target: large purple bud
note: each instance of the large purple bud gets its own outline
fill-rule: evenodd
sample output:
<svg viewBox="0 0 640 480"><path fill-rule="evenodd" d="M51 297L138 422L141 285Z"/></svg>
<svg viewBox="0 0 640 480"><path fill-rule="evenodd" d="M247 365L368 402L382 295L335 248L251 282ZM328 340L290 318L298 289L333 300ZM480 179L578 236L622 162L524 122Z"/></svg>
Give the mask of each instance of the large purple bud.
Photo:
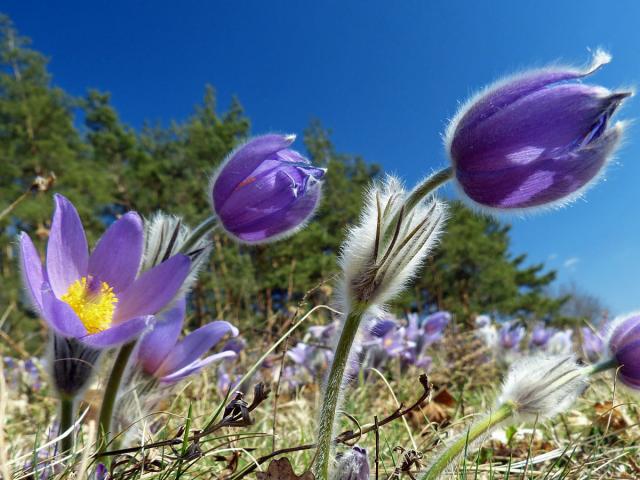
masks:
<svg viewBox="0 0 640 480"><path fill-rule="evenodd" d="M626 385L636 390L640 390L640 313L636 313L624 318L617 320L613 325L608 340L608 347L613 357L619 365L618 371L618 375L621 381Z"/></svg>
<svg viewBox="0 0 640 480"><path fill-rule="evenodd" d="M567 202L577 197L597 179L618 145L624 129L624 122L610 123L610 119L623 100L632 94L626 91L611 91L603 87L581 84L577 80L594 72L611 59L606 53L598 52L591 67L585 70L565 68L552 68L527 72L492 85L465 105L451 123L446 134L446 147L452 163L454 177L464 196L476 206L485 210L520 210Z"/></svg>
<svg viewBox="0 0 640 480"><path fill-rule="evenodd" d="M296 138L292 135L269 134L253 138L230 154L214 175L212 182L212 192L213 208L223 227L230 235L243 242L250 243L259 243L277 240L291 234L304 225L313 213L319 202L321 191L321 182L325 174L325 169L314 167L307 159L297 152L288 148Z"/></svg>

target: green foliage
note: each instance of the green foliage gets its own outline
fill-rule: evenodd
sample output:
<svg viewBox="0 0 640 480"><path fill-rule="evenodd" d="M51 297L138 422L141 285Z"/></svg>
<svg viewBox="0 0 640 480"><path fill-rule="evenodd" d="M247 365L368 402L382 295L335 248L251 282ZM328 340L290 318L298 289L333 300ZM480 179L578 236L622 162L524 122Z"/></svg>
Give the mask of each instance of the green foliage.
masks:
<svg viewBox="0 0 640 480"><path fill-rule="evenodd" d="M27 231L44 253L52 206L51 194L31 187L35 177L56 174L55 190L67 195L78 207L91 243L95 242L107 225L125 211L134 209L147 216L159 209L182 216L193 227L210 214L208 178L229 152L250 135L250 121L235 98L226 112L218 113L215 90L207 85L202 102L185 122L162 126L147 125L139 133L123 124L110 102L110 94L90 90L84 99L73 98L52 84L45 56L29 48L29 40L18 35L8 18L0 18L0 204L3 210L17 200L16 205L0 218L0 316L8 305L19 313L1 328L9 330L18 326L36 336L43 335L22 293L18 271L15 247L18 231ZM220 232L213 234L214 251L192 295L192 322L194 326L218 317L234 321L248 333L256 325L276 326L275 320L299 302L305 293L337 272L337 255L348 225L357 220L365 186L381 172L378 166L366 163L362 158L336 152L328 133L316 120L305 130L302 144L314 164L328 168L321 205L309 226L285 241L257 247L239 246ZM513 257L509 249L509 227L494 220L474 214L454 202L447 234L413 289L397 303L398 307L445 308L466 319L485 310L505 315L554 316L564 299L554 300L544 294L544 287L554 280L554 272L545 272L542 265L525 266L525 255ZM333 285L331 280L310 299L314 303L327 302ZM84 126L77 128L78 118L84 119Z"/></svg>

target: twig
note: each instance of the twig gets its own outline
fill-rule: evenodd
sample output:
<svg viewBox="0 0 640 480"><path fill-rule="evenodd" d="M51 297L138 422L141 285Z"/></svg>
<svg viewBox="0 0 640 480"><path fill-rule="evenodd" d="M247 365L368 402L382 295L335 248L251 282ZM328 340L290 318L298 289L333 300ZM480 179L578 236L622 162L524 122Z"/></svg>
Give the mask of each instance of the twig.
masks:
<svg viewBox="0 0 640 480"><path fill-rule="evenodd" d="M272 451L274 451L276 446L276 434L277 422L278 402L280 391L280 385L284 370L289 337L286 337L283 348L280 370L276 384L274 394L274 405L272 433Z"/></svg>

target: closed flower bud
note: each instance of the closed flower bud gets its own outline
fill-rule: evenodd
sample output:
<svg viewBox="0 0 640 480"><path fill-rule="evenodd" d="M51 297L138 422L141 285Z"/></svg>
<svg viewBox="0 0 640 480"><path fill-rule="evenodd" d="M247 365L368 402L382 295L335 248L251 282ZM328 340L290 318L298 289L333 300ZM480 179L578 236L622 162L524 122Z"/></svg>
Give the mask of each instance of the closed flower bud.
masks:
<svg viewBox="0 0 640 480"><path fill-rule="evenodd" d="M640 390L640 311L627 316L618 318L613 322L607 342L607 345L612 356L619 367L617 373L619 379L627 386L636 390Z"/></svg>
<svg viewBox="0 0 640 480"><path fill-rule="evenodd" d="M61 397L75 398L88 386L99 361L101 350L89 346L76 339L53 334L50 352L50 360L48 364L53 385Z"/></svg>
<svg viewBox="0 0 640 480"><path fill-rule="evenodd" d="M333 478L335 480L369 480L370 476L370 470L367 450L356 445L352 449L341 456Z"/></svg>
<svg viewBox="0 0 640 480"><path fill-rule="evenodd" d="M623 100L632 94L626 91L610 91L603 87L586 85L576 81L596 71L611 59L606 53L598 52L591 67L585 70L559 67L527 72L502 81L487 88L463 107L449 126L446 136L446 147L452 163L455 179L463 195L474 205L486 210L520 210L567 202L582 193L599 175L617 147L623 132L623 123L610 124L610 119Z"/></svg>
<svg viewBox="0 0 640 480"><path fill-rule="evenodd" d="M277 240L293 233L304 225L313 213L319 202L321 191L321 181L325 173L325 169L315 167L304 157L297 152L288 148L295 139L293 135L288 136L272 134L256 137L232 152L214 174L211 184L213 208L225 231L234 238L246 243L259 243Z"/></svg>
<svg viewBox="0 0 640 480"><path fill-rule="evenodd" d="M576 361L573 356L550 356L542 354L536 354L521 359L513 363L508 372L498 404L511 404L515 414L533 420L537 417L544 418L550 418L568 408L583 391L586 386L586 375L583 368Z"/></svg>

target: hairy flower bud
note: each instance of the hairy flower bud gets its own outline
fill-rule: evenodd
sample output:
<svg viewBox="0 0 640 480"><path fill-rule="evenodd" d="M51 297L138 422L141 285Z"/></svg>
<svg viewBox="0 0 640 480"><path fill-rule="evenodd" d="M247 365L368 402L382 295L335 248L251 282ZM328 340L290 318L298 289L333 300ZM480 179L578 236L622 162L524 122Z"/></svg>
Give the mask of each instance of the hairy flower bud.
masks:
<svg viewBox="0 0 640 480"><path fill-rule="evenodd" d="M436 200L423 201L408 212L404 211L407 194L398 179L389 176L382 182L376 182L368 190L359 224L350 230L342 250L341 261L344 274L343 285L343 294L346 308L353 304L368 305L382 305L398 293L415 274L435 244L442 230L446 217L446 208L444 204Z"/></svg>
<svg viewBox="0 0 640 480"><path fill-rule="evenodd" d="M367 451L363 448L356 445L352 449L341 456L333 477L334 480L369 480L370 469Z"/></svg>
<svg viewBox="0 0 640 480"><path fill-rule="evenodd" d="M612 92L602 87L586 85L575 81L594 72L611 59L605 52L598 52L591 67L585 70L558 67L526 72L490 86L466 104L451 123L446 134L446 147L453 166L455 179L464 197L480 209L501 211L528 209L545 205L563 203L576 197L597 178L619 144L623 131L623 125L620 121L609 128L609 120L623 100L632 94L626 91Z"/></svg>
<svg viewBox="0 0 640 480"><path fill-rule="evenodd" d="M618 378L627 386L636 390L640 390L640 311L626 316L620 317L613 321L607 341L607 345L611 354L618 365Z"/></svg>
<svg viewBox="0 0 640 480"><path fill-rule="evenodd" d="M74 398L81 394L89 384L99 361L101 350L93 348L73 338L67 338L53 333L49 365L52 382L55 388L61 396L68 398Z"/></svg>
<svg viewBox="0 0 640 480"><path fill-rule="evenodd" d="M233 151L217 170L211 181L212 201L213 208L225 231L234 238L246 243L260 243L278 240L293 233L304 225L313 213L319 202L321 191L321 181L325 174L325 169L315 167L304 157L297 152L288 148L295 139L294 135L278 135L273 134L256 137Z"/></svg>
<svg viewBox="0 0 640 480"><path fill-rule="evenodd" d="M550 418L566 409L573 403L586 387L586 376L582 367L578 364L573 356L550 356L542 354L535 354L518 360L512 364L507 375L498 404L512 403L515 414L533 419L537 417L544 418Z"/></svg>

